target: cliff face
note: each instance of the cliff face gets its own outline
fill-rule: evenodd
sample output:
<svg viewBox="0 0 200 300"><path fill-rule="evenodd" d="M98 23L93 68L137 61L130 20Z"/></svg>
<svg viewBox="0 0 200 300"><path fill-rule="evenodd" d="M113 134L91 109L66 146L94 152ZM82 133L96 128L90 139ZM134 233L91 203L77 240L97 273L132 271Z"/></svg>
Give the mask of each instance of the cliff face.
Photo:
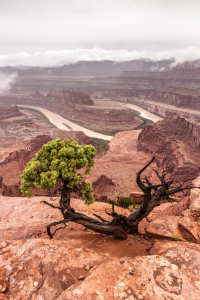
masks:
<svg viewBox="0 0 200 300"><path fill-rule="evenodd" d="M159 121L152 125L148 125L142 130L129 131L117 133L108 145L106 154L102 158L97 159L92 171L92 174L87 177L87 180L92 181L94 190L95 199L101 201L108 201L108 199L116 199L117 196L128 196L134 191L139 191L136 181L136 174L154 155L159 162L163 165L172 164L174 168L173 176L178 180L189 178L195 178L200 175L200 126L195 122L193 123L179 117L175 117L170 119ZM41 136L36 138L28 144L26 148L18 151L14 151L0 163L0 174L3 178L3 193L8 196L19 196L20 177L26 164L42 146L46 141L45 139L52 139L48 136ZM59 131L59 136L55 129L53 138L63 138L76 139L79 143L86 144L94 143L82 133L79 133ZM145 174L149 176L151 182L156 182L157 179L150 167ZM152 168L156 166L156 164L152 164ZM42 194L38 190L37 195Z"/></svg>
<svg viewBox="0 0 200 300"><path fill-rule="evenodd" d="M151 91L146 97L147 100L150 100L163 103L169 104L173 105L177 107L185 107L200 110L200 96L184 95L178 93L163 91Z"/></svg>
<svg viewBox="0 0 200 300"><path fill-rule="evenodd" d="M0 163L0 176L2 176L3 180L2 189L2 193L3 195L14 196L22 196L22 194L19 189L21 184L21 180L20 176L22 175L24 169L29 161L34 157L37 152L41 149L42 145L53 139L50 136L46 135L40 135L36 137L27 145L28 146L24 149L12 151L4 161ZM40 192L39 194L44 194Z"/></svg>
<svg viewBox="0 0 200 300"><path fill-rule="evenodd" d="M63 105L64 106L68 106L71 108L75 108L76 104L87 105L94 105L94 103L90 98L90 97L80 92L76 92L68 91L67 90L61 91L51 90L47 95L46 97L49 102L57 100L58 103ZM40 99L41 95L39 92L35 94L39 96Z"/></svg>
<svg viewBox="0 0 200 300"><path fill-rule="evenodd" d="M19 110L17 106L5 105L0 105L0 121L3 120L15 117L18 117L22 115Z"/></svg>
<svg viewBox="0 0 200 300"><path fill-rule="evenodd" d="M117 196L129 196L134 191L140 191L136 183L136 173L146 165L154 155L162 166L168 165L172 165L174 170L170 177L180 181L191 178L192 179L197 178L200 174L200 124L191 122L179 117L175 117L168 119L159 121L152 125L148 125L142 130L125 132L116 134L107 147L107 153L101 158L96 160L92 173L89 178L93 183L94 191L96 199L116 199ZM156 174L149 167L146 173L152 183L158 183ZM152 163L151 167L156 167L156 163Z"/></svg>
<svg viewBox="0 0 200 300"><path fill-rule="evenodd" d="M146 153L150 153L151 155L155 155L157 160L163 165L170 164L174 166L173 177L181 179L190 178L196 178L200 173L200 124L191 122L177 116L176 117L156 122L154 125L149 125L144 128L138 137L138 142L137 147L138 151L142 151Z"/></svg>
<svg viewBox="0 0 200 300"><path fill-rule="evenodd" d="M45 108L50 110L68 119L93 130L102 131L109 131L130 130L140 125L142 121L134 117L131 111L127 109L114 109L110 110L106 109L95 109L94 104L90 97L82 93L71 92L67 91L51 91L45 96L39 93L31 95L24 95L4 96L0 97L0 103L11 103L37 106Z"/></svg>
<svg viewBox="0 0 200 300"><path fill-rule="evenodd" d="M122 101L125 102L137 105L153 113L165 118L170 118L175 116L178 115L181 117L190 119L194 119L200 121L200 115L198 114L193 113L185 111L181 111L174 109L176 108L170 109L172 108L166 108L159 105L159 102L162 103L159 100L158 105L154 103L153 103L142 100L134 99L126 99ZM155 102L155 99L151 99L152 101L154 100ZM167 102L168 101L164 102L167 103Z"/></svg>
<svg viewBox="0 0 200 300"><path fill-rule="evenodd" d="M39 135L30 141L25 148L19 150L15 150L9 153L9 154L0 164L0 183L1 193L6 196L23 196L19 189L21 185L21 180L20 176L22 175L23 171L27 164L35 155L42 147L44 143L45 144L53 138L55 139L57 138L75 140L80 144L85 145L91 144L96 147L92 139L87 136L82 132L72 131L74 132L55 129L52 133L52 136L46 135ZM36 189L34 195L48 195L52 193L52 191L41 191Z"/></svg>

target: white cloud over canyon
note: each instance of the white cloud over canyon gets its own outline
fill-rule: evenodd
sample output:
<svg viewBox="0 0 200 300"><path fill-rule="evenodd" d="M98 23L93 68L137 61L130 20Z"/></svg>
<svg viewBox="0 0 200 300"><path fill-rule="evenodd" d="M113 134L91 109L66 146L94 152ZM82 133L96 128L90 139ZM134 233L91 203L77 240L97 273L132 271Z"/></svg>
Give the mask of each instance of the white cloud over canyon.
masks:
<svg viewBox="0 0 200 300"><path fill-rule="evenodd" d="M48 55L48 50L59 51L65 56L63 49L89 49L98 48L119 50L114 55L118 57L120 49L124 49L130 52L139 51L133 55L140 56L140 51L160 51L162 50L171 51L175 49L185 49L191 46L200 48L200 0L194 0L92 0L57 0L42 0L38 1L34 0L0 0L0 54L17 53L25 52L31 54L35 60L44 55ZM94 55L95 51L81 51L77 50L71 54L76 56L78 52L89 56ZM50 57L57 60L58 53L54 54L50 53ZM29 60L29 55L23 54L23 60ZM102 55L103 51L97 50L97 56ZM32 55L37 52L41 52L38 55ZM18 55L21 60L22 54Z"/></svg>
<svg viewBox="0 0 200 300"><path fill-rule="evenodd" d="M16 79L17 75L17 73L16 72L10 73L9 74L5 72L0 72L0 95L2 95L8 93L12 85L12 83L13 85Z"/></svg>
<svg viewBox="0 0 200 300"><path fill-rule="evenodd" d="M67 50L39 52L34 54L30 54L25 52L15 53L4 55L0 55L0 67L9 66L28 66L53 67L71 64L81 61L95 61L110 60L118 62L123 61L128 61L138 59L145 59L149 60L158 61L165 59L175 58L175 64L184 62L185 61L192 61L200 59L200 49L195 47L189 47L185 49L180 49L168 51L131 51L120 49L122 50L108 50L100 48Z"/></svg>

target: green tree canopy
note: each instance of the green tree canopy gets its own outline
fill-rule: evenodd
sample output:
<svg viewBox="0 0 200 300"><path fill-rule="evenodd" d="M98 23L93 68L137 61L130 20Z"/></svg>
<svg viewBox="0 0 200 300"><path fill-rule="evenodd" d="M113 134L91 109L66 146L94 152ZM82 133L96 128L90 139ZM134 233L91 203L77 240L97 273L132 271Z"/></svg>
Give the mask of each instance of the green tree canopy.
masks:
<svg viewBox="0 0 200 300"><path fill-rule="evenodd" d="M94 164L94 158L96 154L96 149L91 145L84 145L86 146L79 145L77 141L63 140L57 139L47 142L36 155L27 165L21 177L22 181L21 189L22 193L32 198L34 188L37 188L46 190L57 187L61 183L63 183L63 197L66 198L66 194L70 194L73 190L78 193L86 203L92 203L94 200L92 187L91 183L85 182L82 177L83 174L76 172L86 166L85 174L91 174L91 168Z"/></svg>

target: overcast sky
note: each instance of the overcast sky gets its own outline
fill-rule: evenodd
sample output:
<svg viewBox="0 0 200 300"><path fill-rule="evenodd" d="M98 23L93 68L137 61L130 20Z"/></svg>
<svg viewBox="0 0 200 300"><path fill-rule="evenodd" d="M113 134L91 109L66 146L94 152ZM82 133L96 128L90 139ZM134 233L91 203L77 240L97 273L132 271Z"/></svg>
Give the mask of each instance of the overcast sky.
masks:
<svg viewBox="0 0 200 300"><path fill-rule="evenodd" d="M48 64L52 65L70 61L74 62L78 59L102 59L116 57L123 60L125 54L131 58L145 56L156 57L156 53L163 59L163 52L168 57L180 52L184 58L195 59L200 58L200 0L0 0L0 65L33 64ZM82 54L77 57L77 53Z"/></svg>

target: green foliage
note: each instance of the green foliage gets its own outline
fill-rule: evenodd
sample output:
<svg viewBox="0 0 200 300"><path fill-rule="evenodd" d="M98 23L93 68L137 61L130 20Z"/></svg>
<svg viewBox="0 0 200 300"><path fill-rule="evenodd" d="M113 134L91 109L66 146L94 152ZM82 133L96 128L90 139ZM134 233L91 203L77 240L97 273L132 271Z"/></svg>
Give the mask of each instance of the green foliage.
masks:
<svg viewBox="0 0 200 300"><path fill-rule="evenodd" d="M96 232L92 230L88 230L88 233L91 234L96 234Z"/></svg>
<svg viewBox="0 0 200 300"><path fill-rule="evenodd" d="M181 235L176 236L178 235L174 234L173 233L172 238L176 241L182 241L181 237L179 236Z"/></svg>
<svg viewBox="0 0 200 300"><path fill-rule="evenodd" d="M131 197L117 197L117 202L114 204L121 207L130 209L130 210L134 208L139 208L140 206L140 205L134 202Z"/></svg>
<svg viewBox="0 0 200 300"><path fill-rule="evenodd" d="M56 187L61 181L66 187L71 189L79 184L80 184L80 193L83 199L88 203L90 203L94 201L92 185L82 180L82 174L76 172L76 170L86 167L85 174L91 174L91 168L94 164L94 158L96 154L96 149L91 145L84 145L86 146L79 145L77 141L63 140L58 139L47 142L36 155L27 165L21 177L22 179L22 184L21 188L22 193L30 197L33 195L33 188L45 189L45 190Z"/></svg>
<svg viewBox="0 0 200 300"><path fill-rule="evenodd" d="M65 123L61 123L64 125L69 129L71 130L73 128L71 127L67 124Z"/></svg>
<svg viewBox="0 0 200 300"><path fill-rule="evenodd" d="M139 208L140 206L141 205L134 202L134 204L129 206L128 207L129 210L132 211L135 209Z"/></svg>
<svg viewBox="0 0 200 300"><path fill-rule="evenodd" d="M92 139L97 146L101 149L105 151L106 149L107 144L108 146L109 141L107 140L96 138L93 137Z"/></svg>

